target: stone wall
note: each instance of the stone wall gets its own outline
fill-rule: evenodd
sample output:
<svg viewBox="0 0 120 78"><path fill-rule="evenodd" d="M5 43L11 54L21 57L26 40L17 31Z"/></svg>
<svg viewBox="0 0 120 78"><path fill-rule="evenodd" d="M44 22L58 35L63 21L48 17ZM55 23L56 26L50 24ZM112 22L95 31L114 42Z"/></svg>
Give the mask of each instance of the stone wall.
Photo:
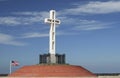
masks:
<svg viewBox="0 0 120 78"><path fill-rule="evenodd" d="M98 78L120 78L120 73L103 73L101 74L97 74Z"/></svg>
<svg viewBox="0 0 120 78"><path fill-rule="evenodd" d="M120 75L116 76L98 76L98 78L120 78Z"/></svg>

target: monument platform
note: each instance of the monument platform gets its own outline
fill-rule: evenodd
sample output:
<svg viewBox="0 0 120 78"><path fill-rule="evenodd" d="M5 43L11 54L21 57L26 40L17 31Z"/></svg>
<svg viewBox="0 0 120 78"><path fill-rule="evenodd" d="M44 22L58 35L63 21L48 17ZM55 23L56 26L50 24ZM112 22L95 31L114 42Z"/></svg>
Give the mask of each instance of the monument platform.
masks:
<svg viewBox="0 0 120 78"><path fill-rule="evenodd" d="M57 64L53 65L49 65L45 64L47 65L38 65L24 66L16 71L9 75L9 77L98 77L96 75L82 67L83 66L68 65L63 65Z"/></svg>
<svg viewBox="0 0 120 78"><path fill-rule="evenodd" d="M40 54L39 60L39 64L51 64L51 55L53 54L48 54L50 53L46 54ZM65 64L66 63L65 60L65 54L56 54L52 56L55 56L55 64Z"/></svg>

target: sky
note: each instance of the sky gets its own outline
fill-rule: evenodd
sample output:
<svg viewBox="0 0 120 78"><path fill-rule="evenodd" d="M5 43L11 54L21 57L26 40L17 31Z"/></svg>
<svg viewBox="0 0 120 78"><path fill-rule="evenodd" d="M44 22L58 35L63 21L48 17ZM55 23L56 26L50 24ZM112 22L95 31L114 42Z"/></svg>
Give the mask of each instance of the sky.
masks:
<svg viewBox="0 0 120 78"><path fill-rule="evenodd" d="M23 66L30 65L35 65L39 63L39 56L40 54L49 53L49 33L50 25L45 23L44 24L44 19L49 17L49 11L51 10L55 10L56 12L56 19L59 19L61 22L61 24L56 26L56 53L61 54L66 54L66 63L70 64L71 65L75 65L82 66L94 73L120 73L120 0L48 0L0 0L0 72L1 74L5 73L9 73L10 61L14 60L18 61L20 65L15 67L12 67L12 72L19 68Z"/></svg>

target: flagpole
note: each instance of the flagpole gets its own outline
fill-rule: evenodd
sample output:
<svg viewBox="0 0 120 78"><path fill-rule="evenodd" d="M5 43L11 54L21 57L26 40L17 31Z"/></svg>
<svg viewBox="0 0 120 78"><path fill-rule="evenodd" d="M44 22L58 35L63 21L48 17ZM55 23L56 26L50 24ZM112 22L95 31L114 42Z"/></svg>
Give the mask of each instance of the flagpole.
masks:
<svg viewBox="0 0 120 78"><path fill-rule="evenodd" d="M10 69L9 74L11 74L11 59L10 62Z"/></svg>

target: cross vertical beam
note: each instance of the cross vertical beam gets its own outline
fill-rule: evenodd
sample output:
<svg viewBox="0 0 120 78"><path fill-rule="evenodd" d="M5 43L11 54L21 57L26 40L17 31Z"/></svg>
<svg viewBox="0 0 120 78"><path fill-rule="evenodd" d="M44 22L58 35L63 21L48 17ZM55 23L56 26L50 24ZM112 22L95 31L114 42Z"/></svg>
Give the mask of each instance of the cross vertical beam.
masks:
<svg viewBox="0 0 120 78"><path fill-rule="evenodd" d="M49 23L50 25L49 39L49 47L50 59L50 63L56 63L55 50L56 49L55 46L56 45L55 40L56 40L55 37L56 33L55 30L56 32L55 27L56 24L60 24L60 20L57 20L55 16L56 16L56 14L55 10L51 10L50 13L50 18L45 18L45 23Z"/></svg>

